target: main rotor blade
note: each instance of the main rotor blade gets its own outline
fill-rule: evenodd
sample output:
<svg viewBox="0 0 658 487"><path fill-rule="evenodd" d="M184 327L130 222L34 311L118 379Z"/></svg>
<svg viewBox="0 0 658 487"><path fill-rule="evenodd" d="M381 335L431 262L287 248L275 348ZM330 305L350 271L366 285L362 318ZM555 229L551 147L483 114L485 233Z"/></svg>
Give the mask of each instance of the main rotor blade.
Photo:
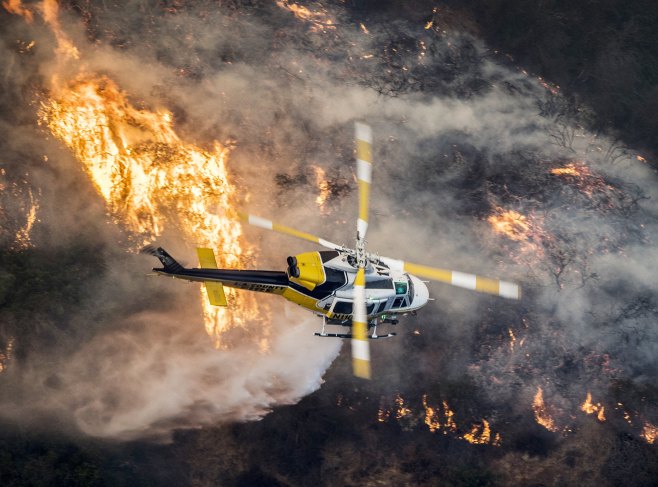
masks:
<svg viewBox="0 0 658 487"><path fill-rule="evenodd" d="M343 247L311 234L293 229L293 228L278 224L264 218L242 212L238 212L240 219L254 226L281 233L309 241L334 250L341 250Z"/></svg>
<svg viewBox="0 0 658 487"><path fill-rule="evenodd" d="M358 237L362 239L365 238L368 226L369 195L372 176L372 130L370 126L356 121L355 126L355 132L357 156L357 174L359 193L359 216L357 224Z"/></svg>
<svg viewBox="0 0 658 487"><path fill-rule="evenodd" d="M426 266L389 258L385 257L378 258L392 269L412 274L421 277L450 284L455 286L512 299L520 299L521 295L521 288L516 284L511 282L483 277L472 274Z"/></svg>
<svg viewBox="0 0 658 487"><path fill-rule="evenodd" d="M365 269L361 266L357 272L354 283L353 315L351 347L353 370L353 374L358 377L367 379L371 378L369 343L367 335L367 314L365 298Z"/></svg>

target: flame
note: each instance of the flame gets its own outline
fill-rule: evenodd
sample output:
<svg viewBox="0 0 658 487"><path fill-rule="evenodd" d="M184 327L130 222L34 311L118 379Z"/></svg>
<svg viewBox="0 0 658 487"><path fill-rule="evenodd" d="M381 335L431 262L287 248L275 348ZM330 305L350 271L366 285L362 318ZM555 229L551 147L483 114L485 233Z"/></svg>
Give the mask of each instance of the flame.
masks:
<svg viewBox="0 0 658 487"><path fill-rule="evenodd" d="M500 446L502 442L500 434L496 433L493 437L490 425L486 419L482 419L480 423L473 424L468 432L462 435L458 433L464 430L458 427L454 419L454 413L450 408L446 400L442 401L441 406L434 407L429 404L428 395L424 394L422 398L422 403L425 413L423 422L432 434L442 430L444 435L450 435L457 439L467 441L472 444L490 444L494 446ZM407 406L401 394L397 393L394 397L395 408L395 418L401 425L403 429L408 431L420 424L419 420L422 416L415 415L411 409ZM388 422L393 412L385 405L389 402L382 396L377 416L377 422Z"/></svg>
<svg viewBox="0 0 658 487"><path fill-rule="evenodd" d="M427 394L424 394L422 398L423 405L425 409L425 418L424 422L432 433L436 432L441 426L438 415L438 411L428 405L427 400Z"/></svg>
<svg viewBox="0 0 658 487"><path fill-rule="evenodd" d="M536 422L548 430L548 431L555 432L559 429L556 426L554 421L548 412L545 404L543 398L543 391L541 387L538 387L537 392L534 397L532 407L535 417Z"/></svg>
<svg viewBox="0 0 658 487"><path fill-rule="evenodd" d="M596 413L598 421L603 422L606 420L604 412L606 408L599 403L594 404L592 401L592 397L589 391L587 393L585 402L581 405L580 409L587 414L592 414Z"/></svg>
<svg viewBox="0 0 658 487"><path fill-rule="evenodd" d="M325 205L331 193L329 183L326 178L326 172L322 168L318 166L313 167L315 174L316 183L319 193L316 199L316 203L323 214L327 211Z"/></svg>
<svg viewBox="0 0 658 487"><path fill-rule="evenodd" d="M514 210L509 210L505 211L498 207L495 214L488 217L487 221L492 225L494 232L504 235L510 239L516 241L523 241L528 239L531 229L530 225L525 216Z"/></svg>
<svg viewBox="0 0 658 487"><path fill-rule="evenodd" d="M10 362L13 356L14 342L14 337L10 337L4 350L5 351L0 351L0 373L1 373L7 370L9 362Z"/></svg>
<svg viewBox="0 0 658 487"><path fill-rule="evenodd" d="M325 32L325 29L335 29L335 22L332 20L324 9L317 11L312 11L301 5L291 2L288 0L277 0L276 3L279 7L289 11L298 19L312 23L311 31L316 32L320 31Z"/></svg>
<svg viewBox="0 0 658 487"><path fill-rule="evenodd" d="M434 25L434 23L435 17L439 9L438 7L434 7L432 11L432 16L430 20L425 23L424 28L426 30L427 30L431 29Z"/></svg>
<svg viewBox="0 0 658 487"><path fill-rule="evenodd" d="M514 346L516 342L516 338L514 333L512 329L510 327L508 330L508 333L510 337L510 349L512 353L514 350Z"/></svg>
<svg viewBox="0 0 658 487"><path fill-rule="evenodd" d="M32 191L29 192L30 202L30 208L27 213L26 224L17 231L15 238L15 244L18 249L27 249L31 244L30 233L36 221L36 215L39 208L39 204L35 199Z"/></svg>
<svg viewBox="0 0 658 487"><path fill-rule="evenodd" d="M490 443L491 439L491 432L490 427L488 421L483 419L482 421L482 425L474 425L469 433L464 434L463 438L467 441L472 444L486 444Z"/></svg>
<svg viewBox="0 0 658 487"><path fill-rule="evenodd" d="M32 11L24 7L21 0L10 0L2 2L2 6L10 13L22 16L30 24L33 20L33 15Z"/></svg>
<svg viewBox="0 0 658 487"><path fill-rule="evenodd" d="M384 396L383 395L380 399L380 406L378 410L378 413L377 418L378 422L387 422L391 415L391 411L390 408L385 407L385 405L386 401Z"/></svg>
<svg viewBox="0 0 658 487"><path fill-rule="evenodd" d="M181 140L173 128L173 116L166 110L151 111L134 107L124 92L108 77L89 74L81 74L57 92L53 98L42 103L39 115L40 121L71 150L84 167L99 193L103 196L115 221L122 224L134 235L139 245L150 242L167 228L180 232L186 241L219 250L218 266L231 268L240 265L244 252L240 245L241 227L231 216L231 205L234 191L228 181L226 166L228 149L217 143L208 151ZM244 327L258 315L255 300L250 294L236 304L236 294L228 289L229 299L234 305L228 314L224 309L211 306L203 299L205 327L216 346L221 347L221 335L234 327Z"/></svg>
<svg viewBox="0 0 658 487"><path fill-rule="evenodd" d="M600 193L607 191L612 191L613 189L610 185L606 184L603 178L597 175L593 174L589 167L580 161L577 161L564 166L551 169L550 173L557 176L565 178L569 182L574 185L583 193L590 197L596 192Z"/></svg>
<svg viewBox="0 0 658 487"><path fill-rule="evenodd" d="M577 167L573 164L569 164L563 167L553 168L550 172L551 174L561 176L572 176L577 177L582 175L582 169Z"/></svg>
<svg viewBox="0 0 658 487"><path fill-rule="evenodd" d="M541 217L535 216L528 217L514 210L506 210L500 207L496 207L492 215L487 218L487 222L491 225L493 231L518 244L518 248L513 252L512 257L519 260L529 255L533 260L544 255L544 245L553 238L544 230Z"/></svg>
<svg viewBox="0 0 658 487"><path fill-rule="evenodd" d="M59 20L59 4L57 0L45 0L41 3L40 10L45 22L50 26L55 36L57 43L56 53L74 59L79 59L80 55L78 50L63 30Z"/></svg>
<svg viewBox="0 0 658 487"><path fill-rule="evenodd" d="M396 407L396 412L395 416L397 420L399 420L404 417L411 413L411 409L406 406L403 398L401 394L397 393L394 400Z"/></svg>
<svg viewBox="0 0 658 487"><path fill-rule="evenodd" d="M495 232L504 236L511 240L519 242L525 242L530 240L533 236L533 227L527 217L514 210L504 210L501 208L496 208L495 213L487 218L487 220Z"/></svg>
<svg viewBox="0 0 658 487"><path fill-rule="evenodd" d="M450 409L446 400L443 400L442 405L443 403L444 417L444 434L447 434L448 431L453 433L457 431L457 426L453 418L455 413Z"/></svg>
<svg viewBox="0 0 658 487"><path fill-rule="evenodd" d="M640 435L646 442L653 445L658 437L658 428L649 422L645 422L642 433Z"/></svg>

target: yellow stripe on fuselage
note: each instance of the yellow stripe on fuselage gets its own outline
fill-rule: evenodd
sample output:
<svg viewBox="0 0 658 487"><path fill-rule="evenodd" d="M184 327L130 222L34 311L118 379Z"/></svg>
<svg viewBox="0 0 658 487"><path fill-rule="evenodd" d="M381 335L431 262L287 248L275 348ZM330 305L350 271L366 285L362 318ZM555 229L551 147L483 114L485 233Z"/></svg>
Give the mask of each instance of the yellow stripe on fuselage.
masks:
<svg viewBox="0 0 658 487"><path fill-rule="evenodd" d="M282 296L286 299L305 308L318 313L326 314L326 311L317 307L318 300L312 297L307 296L296 290L292 288L288 287L283 291Z"/></svg>

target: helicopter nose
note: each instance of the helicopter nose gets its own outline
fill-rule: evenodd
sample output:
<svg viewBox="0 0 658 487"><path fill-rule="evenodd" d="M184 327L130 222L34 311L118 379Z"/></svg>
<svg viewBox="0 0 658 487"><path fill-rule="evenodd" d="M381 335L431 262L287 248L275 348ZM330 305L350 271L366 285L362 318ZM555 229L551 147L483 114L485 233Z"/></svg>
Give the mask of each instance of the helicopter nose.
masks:
<svg viewBox="0 0 658 487"><path fill-rule="evenodd" d="M413 283L414 290L414 294L413 299L411 304L411 308L417 309L422 307L428 303L429 299L429 291L425 283L418 278L412 275L409 276Z"/></svg>

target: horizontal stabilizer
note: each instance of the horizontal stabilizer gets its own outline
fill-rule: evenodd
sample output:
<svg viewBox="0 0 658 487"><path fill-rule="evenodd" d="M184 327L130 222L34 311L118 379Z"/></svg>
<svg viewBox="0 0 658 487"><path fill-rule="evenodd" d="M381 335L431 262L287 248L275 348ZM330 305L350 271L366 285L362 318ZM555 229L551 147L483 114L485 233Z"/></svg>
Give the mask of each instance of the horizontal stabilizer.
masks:
<svg viewBox="0 0 658 487"><path fill-rule="evenodd" d="M227 302L223 287L223 286L220 282L210 281L206 281L204 282L208 296L209 301L211 305L216 306L227 306Z"/></svg>
<svg viewBox="0 0 658 487"><path fill-rule="evenodd" d="M222 283L217 281L204 281L209 301L212 306L227 306L227 302ZM200 267L208 269L218 269L213 250L208 248L197 248L197 254L199 259Z"/></svg>
<svg viewBox="0 0 658 487"><path fill-rule="evenodd" d="M197 254L199 259L200 267L205 268L218 269L217 265L213 250L209 248L197 248Z"/></svg>

